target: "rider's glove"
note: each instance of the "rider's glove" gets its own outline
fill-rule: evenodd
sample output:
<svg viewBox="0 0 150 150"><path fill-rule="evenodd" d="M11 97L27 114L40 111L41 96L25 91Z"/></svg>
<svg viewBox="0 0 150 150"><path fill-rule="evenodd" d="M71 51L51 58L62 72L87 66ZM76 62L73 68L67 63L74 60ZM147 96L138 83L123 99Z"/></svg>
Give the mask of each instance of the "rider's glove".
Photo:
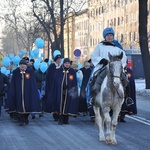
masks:
<svg viewBox="0 0 150 150"><path fill-rule="evenodd" d="M99 62L99 64L103 64L104 66L108 64L108 60L107 60L104 58L100 60L102 61Z"/></svg>

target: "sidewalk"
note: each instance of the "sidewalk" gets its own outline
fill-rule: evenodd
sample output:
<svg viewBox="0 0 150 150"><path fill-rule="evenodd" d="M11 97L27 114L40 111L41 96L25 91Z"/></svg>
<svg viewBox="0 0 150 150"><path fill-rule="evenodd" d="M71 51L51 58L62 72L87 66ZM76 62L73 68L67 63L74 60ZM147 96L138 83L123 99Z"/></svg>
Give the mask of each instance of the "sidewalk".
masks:
<svg viewBox="0 0 150 150"><path fill-rule="evenodd" d="M136 87L136 91L137 95L146 96L146 97L150 97L150 89L145 89L145 79L136 79L135 81Z"/></svg>

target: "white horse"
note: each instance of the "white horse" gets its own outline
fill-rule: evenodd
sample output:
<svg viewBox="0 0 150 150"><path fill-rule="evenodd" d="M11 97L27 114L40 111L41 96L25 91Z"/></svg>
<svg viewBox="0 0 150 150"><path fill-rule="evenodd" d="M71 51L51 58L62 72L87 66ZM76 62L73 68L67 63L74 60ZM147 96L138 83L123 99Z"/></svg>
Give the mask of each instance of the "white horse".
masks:
<svg viewBox="0 0 150 150"><path fill-rule="evenodd" d="M112 56L109 52L108 54L110 60L108 65L107 66L107 74L101 86L101 91L97 94L96 99L95 107L94 105L93 107L95 114L95 122L98 126L99 130L99 140L102 141L106 141L107 144L117 144L117 139L116 141L115 133L118 122L118 116L120 112L124 99L124 89L121 80L121 76L123 69L121 61L123 54L122 52L119 56ZM112 120L109 113L111 109L113 110L113 113ZM106 124L106 135L105 137L104 128L104 124Z"/></svg>

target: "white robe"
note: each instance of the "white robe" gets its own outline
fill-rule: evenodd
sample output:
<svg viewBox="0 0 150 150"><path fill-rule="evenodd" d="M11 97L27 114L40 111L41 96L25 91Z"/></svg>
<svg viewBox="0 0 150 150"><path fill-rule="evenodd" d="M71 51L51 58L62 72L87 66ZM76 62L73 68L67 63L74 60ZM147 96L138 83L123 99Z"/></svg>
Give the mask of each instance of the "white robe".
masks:
<svg viewBox="0 0 150 150"><path fill-rule="evenodd" d="M122 63L123 68L125 68L127 60L127 57L124 51L121 49L115 46L104 45L103 43L99 43L95 48L91 56L91 58L92 62L95 67L93 73L99 69L102 68L103 64L99 64L100 61L104 58L108 60L109 62L108 52L112 55L120 55L122 51L123 53L123 57L121 61Z"/></svg>

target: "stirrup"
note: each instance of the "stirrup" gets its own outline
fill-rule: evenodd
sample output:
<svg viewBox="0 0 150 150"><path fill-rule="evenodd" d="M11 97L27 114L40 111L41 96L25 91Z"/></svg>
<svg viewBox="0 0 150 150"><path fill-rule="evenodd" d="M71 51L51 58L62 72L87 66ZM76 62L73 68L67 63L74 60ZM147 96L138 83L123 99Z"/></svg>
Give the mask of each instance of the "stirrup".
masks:
<svg viewBox="0 0 150 150"><path fill-rule="evenodd" d="M130 97L129 97L125 99L125 102L127 106L130 106L134 104L134 102L132 98Z"/></svg>

